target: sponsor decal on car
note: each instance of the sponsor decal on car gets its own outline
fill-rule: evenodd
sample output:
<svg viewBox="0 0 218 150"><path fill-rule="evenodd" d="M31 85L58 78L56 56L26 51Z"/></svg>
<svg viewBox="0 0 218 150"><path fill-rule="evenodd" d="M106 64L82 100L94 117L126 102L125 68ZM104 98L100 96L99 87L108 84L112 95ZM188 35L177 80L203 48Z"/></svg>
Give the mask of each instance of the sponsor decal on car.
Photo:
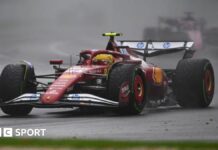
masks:
<svg viewBox="0 0 218 150"><path fill-rule="evenodd" d="M66 73L62 75L61 78L66 79L71 79L76 77L76 75L74 74L68 73Z"/></svg>
<svg viewBox="0 0 218 150"><path fill-rule="evenodd" d="M78 94L72 94L73 96L76 100L80 100L80 95Z"/></svg>
<svg viewBox="0 0 218 150"><path fill-rule="evenodd" d="M163 48L170 48L171 47L171 43L169 42L164 42L163 44Z"/></svg>
<svg viewBox="0 0 218 150"><path fill-rule="evenodd" d="M145 48L145 46L143 42L138 42L137 44L137 48L141 49Z"/></svg>
<svg viewBox="0 0 218 150"><path fill-rule="evenodd" d="M120 48L120 53L128 55L127 49L125 48Z"/></svg>
<svg viewBox="0 0 218 150"><path fill-rule="evenodd" d="M129 84L130 83L126 81L126 83L125 81L122 85L121 83L119 98L120 102L128 102L129 98L130 89Z"/></svg>
<svg viewBox="0 0 218 150"><path fill-rule="evenodd" d="M87 68L84 68L80 66L74 66L70 68L64 73L81 73L87 70Z"/></svg>

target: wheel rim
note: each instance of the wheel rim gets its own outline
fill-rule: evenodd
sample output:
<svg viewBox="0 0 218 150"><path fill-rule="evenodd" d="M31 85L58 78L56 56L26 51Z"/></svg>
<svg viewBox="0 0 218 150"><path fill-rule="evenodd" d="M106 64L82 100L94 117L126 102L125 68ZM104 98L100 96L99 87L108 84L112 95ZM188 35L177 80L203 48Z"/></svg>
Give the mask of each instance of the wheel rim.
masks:
<svg viewBox="0 0 218 150"><path fill-rule="evenodd" d="M204 84L206 92L208 96L211 96L213 92L213 76L211 70L207 69L205 72L204 79L205 86Z"/></svg>
<svg viewBox="0 0 218 150"><path fill-rule="evenodd" d="M144 98L144 86L142 78L138 75L136 75L134 79L134 93L135 99L138 104L141 104L143 102Z"/></svg>

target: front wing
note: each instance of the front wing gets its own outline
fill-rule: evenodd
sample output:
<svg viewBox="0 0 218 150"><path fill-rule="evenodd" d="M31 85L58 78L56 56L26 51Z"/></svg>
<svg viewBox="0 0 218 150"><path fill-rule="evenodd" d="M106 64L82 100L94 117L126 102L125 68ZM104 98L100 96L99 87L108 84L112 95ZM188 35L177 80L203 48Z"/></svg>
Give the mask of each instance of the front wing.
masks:
<svg viewBox="0 0 218 150"><path fill-rule="evenodd" d="M52 104L43 104L40 100L40 98L42 94L36 93L37 94L30 93L26 93L14 99L10 100L6 102L1 103L0 106L19 105L31 105L35 107L44 108L51 108L70 107L68 108L75 107L86 106L105 107L119 107L119 102L117 102L100 97L90 94L81 93L71 94L66 94L58 101Z"/></svg>

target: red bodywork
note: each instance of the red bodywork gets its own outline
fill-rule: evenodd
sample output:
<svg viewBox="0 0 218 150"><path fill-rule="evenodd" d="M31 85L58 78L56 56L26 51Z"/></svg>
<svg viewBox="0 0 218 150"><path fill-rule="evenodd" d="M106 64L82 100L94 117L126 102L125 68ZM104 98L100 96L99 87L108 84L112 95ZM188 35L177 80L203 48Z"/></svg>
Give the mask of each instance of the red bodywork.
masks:
<svg viewBox="0 0 218 150"><path fill-rule="evenodd" d="M44 104L53 104L61 99L66 92L77 83L81 81L89 80L91 79L86 76L89 75L96 75L94 74L101 75L108 75L109 69L113 66L111 65L104 65L106 64L99 65L93 64L93 61L92 61L94 57L100 54L110 54L115 58L114 63L130 63L141 64L140 68L144 75L143 75L145 79L145 85L147 93L146 93L149 98L154 100L161 99L165 96L165 93L167 85L167 81L166 77L161 69L159 68L158 76L160 76L161 80L158 84L155 80L155 73L156 67L150 64L145 65L147 66L142 65L142 59L137 58L137 60L132 58L136 58L136 56L135 55L131 55L131 51L127 48L127 51L129 51L129 55L120 53L119 48L114 47L117 45L114 43L112 43L114 49L110 50L86 50L81 52L80 55L81 56L87 53L90 57L82 62L81 64L77 65L71 67L65 71L52 83L44 94L42 94L41 98L41 102Z"/></svg>

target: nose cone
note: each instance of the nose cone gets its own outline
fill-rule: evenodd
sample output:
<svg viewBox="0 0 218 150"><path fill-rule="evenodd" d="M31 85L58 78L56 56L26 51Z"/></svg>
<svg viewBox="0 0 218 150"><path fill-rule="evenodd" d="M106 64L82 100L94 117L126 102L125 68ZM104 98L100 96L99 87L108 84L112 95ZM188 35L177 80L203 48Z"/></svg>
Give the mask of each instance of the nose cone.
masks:
<svg viewBox="0 0 218 150"><path fill-rule="evenodd" d="M41 98L41 102L44 104L52 104L59 100L59 98L60 100L65 91L64 90L66 89L61 89L63 90L49 90L44 93Z"/></svg>
<svg viewBox="0 0 218 150"><path fill-rule="evenodd" d="M47 91L43 94L41 98L41 102L44 104L52 104L60 100L63 96L67 90L67 89L71 87L76 83L82 79L82 74L80 73L74 74L67 72L65 72L56 80L50 85Z"/></svg>

